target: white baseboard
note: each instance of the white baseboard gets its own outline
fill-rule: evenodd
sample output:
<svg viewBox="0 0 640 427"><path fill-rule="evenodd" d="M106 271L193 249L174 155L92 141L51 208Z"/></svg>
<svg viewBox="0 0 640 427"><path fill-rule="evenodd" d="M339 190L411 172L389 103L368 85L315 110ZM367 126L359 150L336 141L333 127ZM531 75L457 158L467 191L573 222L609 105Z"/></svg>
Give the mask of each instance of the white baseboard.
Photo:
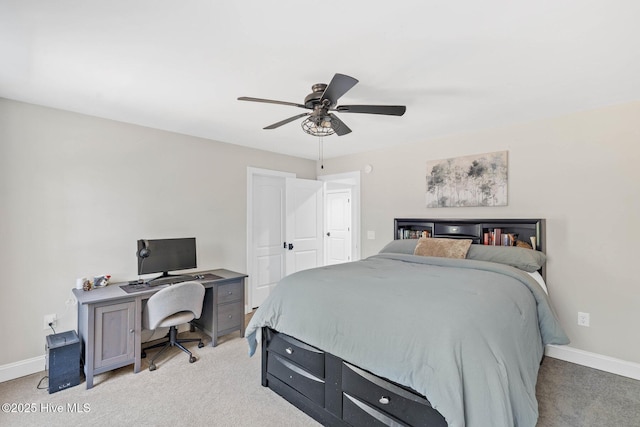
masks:
<svg viewBox="0 0 640 427"><path fill-rule="evenodd" d="M43 371L45 370L45 356L43 355L29 359L0 366L0 383L28 375Z"/></svg>
<svg viewBox="0 0 640 427"><path fill-rule="evenodd" d="M555 345L547 345L545 351L547 356L573 363L638 380L640 380L640 364L610 357L573 348L569 346Z"/></svg>

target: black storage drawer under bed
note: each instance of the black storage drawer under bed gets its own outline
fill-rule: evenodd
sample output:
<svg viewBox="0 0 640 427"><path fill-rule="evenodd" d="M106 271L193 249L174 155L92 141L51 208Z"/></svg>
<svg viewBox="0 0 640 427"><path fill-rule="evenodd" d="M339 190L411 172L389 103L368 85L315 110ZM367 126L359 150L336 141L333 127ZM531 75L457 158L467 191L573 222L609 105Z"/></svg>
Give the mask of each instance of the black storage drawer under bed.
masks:
<svg viewBox="0 0 640 427"><path fill-rule="evenodd" d="M344 363L342 364L343 417L355 417L352 421L366 417L367 411L371 416L371 424L375 425L376 416L371 415L375 413L371 407L375 408L408 425L417 426L423 425L436 426L447 426L446 422L440 414L433 410L428 400L407 390L375 376L357 367ZM358 401L367 405L358 404Z"/></svg>
<svg viewBox="0 0 640 427"><path fill-rule="evenodd" d="M351 426L368 426L375 427L377 426L412 427L383 412L376 409L354 397L347 394L348 393L343 393L343 420Z"/></svg>
<svg viewBox="0 0 640 427"><path fill-rule="evenodd" d="M316 377L300 367L275 353L269 351L268 356L268 373L272 375L320 406L324 408L325 388L325 384L323 380Z"/></svg>
<svg viewBox="0 0 640 427"><path fill-rule="evenodd" d="M291 337L280 333L273 333L268 344L268 351L277 353L289 360L294 362L317 377L324 378L325 374L325 367L324 352L317 349Z"/></svg>

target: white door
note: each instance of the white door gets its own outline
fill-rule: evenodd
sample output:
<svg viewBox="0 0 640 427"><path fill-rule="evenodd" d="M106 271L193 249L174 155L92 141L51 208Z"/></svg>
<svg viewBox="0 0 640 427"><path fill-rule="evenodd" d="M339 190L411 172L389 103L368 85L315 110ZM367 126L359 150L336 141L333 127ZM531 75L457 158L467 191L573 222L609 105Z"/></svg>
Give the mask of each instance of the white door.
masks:
<svg viewBox="0 0 640 427"><path fill-rule="evenodd" d="M299 271L315 267L321 266L323 262L323 205L322 182L311 180L286 178L286 275Z"/></svg>
<svg viewBox="0 0 640 427"><path fill-rule="evenodd" d="M350 225L349 229L350 233L350 247L345 251L348 255L350 261L355 261L360 259L361 252L360 247L361 234L360 231L360 171L320 176L317 179L324 182L325 196L324 210L325 218L325 231L328 231L330 218L329 205L327 201L326 195L330 193L346 191L350 191L349 207L351 215L348 220ZM329 264L328 250L327 247L329 243L327 239L329 236L325 236L325 256L324 263ZM332 254L332 258L336 259L341 257Z"/></svg>
<svg viewBox="0 0 640 427"><path fill-rule="evenodd" d="M254 175L252 181L253 185L251 198L252 202L252 243L250 277L251 288L250 297L250 308L259 307L285 273L285 251L283 247L285 236L285 178L278 176L272 176Z"/></svg>
<svg viewBox="0 0 640 427"><path fill-rule="evenodd" d="M326 251L326 263L329 265L342 263L351 261L351 189L335 191L326 193L326 202L325 211L327 216Z"/></svg>

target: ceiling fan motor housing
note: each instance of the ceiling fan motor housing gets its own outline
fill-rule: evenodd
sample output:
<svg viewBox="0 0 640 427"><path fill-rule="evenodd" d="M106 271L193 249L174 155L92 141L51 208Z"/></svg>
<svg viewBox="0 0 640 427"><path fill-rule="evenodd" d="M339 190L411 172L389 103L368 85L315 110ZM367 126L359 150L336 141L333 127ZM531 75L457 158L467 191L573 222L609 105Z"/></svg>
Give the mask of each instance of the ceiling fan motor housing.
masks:
<svg viewBox="0 0 640 427"><path fill-rule="evenodd" d="M311 93L305 97L304 103L307 108L313 109L315 105L319 103L326 88L328 84L321 83L317 83L312 86L312 93Z"/></svg>

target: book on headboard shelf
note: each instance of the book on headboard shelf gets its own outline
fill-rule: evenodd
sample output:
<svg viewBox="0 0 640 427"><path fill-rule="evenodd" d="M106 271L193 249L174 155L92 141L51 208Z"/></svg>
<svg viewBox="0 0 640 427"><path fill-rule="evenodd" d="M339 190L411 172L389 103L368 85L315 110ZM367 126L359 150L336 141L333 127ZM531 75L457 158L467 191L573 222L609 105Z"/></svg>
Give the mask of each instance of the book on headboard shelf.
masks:
<svg viewBox="0 0 640 427"><path fill-rule="evenodd" d="M500 228L495 228L484 232L483 237L483 245L504 246L516 246L518 241L518 233L509 233ZM521 245L525 242L521 242Z"/></svg>
<svg viewBox="0 0 640 427"><path fill-rule="evenodd" d="M416 229L406 228L398 228L398 234L397 239L418 239L422 237L431 237L431 231L429 230Z"/></svg>

